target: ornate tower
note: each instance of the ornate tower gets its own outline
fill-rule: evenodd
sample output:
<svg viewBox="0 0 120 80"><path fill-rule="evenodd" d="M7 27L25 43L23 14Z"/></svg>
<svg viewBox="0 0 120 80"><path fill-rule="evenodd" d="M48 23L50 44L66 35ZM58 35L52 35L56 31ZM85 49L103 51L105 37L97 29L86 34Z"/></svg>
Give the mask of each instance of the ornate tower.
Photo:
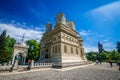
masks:
<svg viewBox="0 0 120 80"><path fill-rule="evenodd" d="M58 14L57 15L55 21L56 19L56 25L61 23L66 25L66 19L64 14L60 13Z"/></svg>
<svg viewBox="0 0 120 80"><path fill-rule="evenodd" d="M67 26L74 30L75 30L75 25L73 21L68 21L67 24Z"/></svg>
<svg viewBox="0 0 120 80"><path fill-rule="evenodd" d="M52 30L52 25L49 21L46 25L46 32L48 32Z"/></svg>

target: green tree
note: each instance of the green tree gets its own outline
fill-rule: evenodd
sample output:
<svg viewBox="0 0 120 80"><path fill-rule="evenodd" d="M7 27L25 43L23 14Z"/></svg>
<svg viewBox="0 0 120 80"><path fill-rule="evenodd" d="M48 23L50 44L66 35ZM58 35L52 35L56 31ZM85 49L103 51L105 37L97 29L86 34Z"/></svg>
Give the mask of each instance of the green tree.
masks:
<svg viewBox="0 0 120 80"><path fill-rule="evenodd" d="M28 58L32 59L33 60L38 60L40 53L40 45L36 40L30 39L32 40L27 40L26 43L29 47L28 52Z"/></svg>
<svg viewBox="0 0 120 80"><path fill-rule="evenodd" d="M6 44L6 30L4 30L2 34L0 36L0 50L5 50Z"/></svg>
<svg viewBox="0 0 120 80"><path fill-rule="evenodd" d="M9 47L13 48L15 43L16 43L16 41L13 37L12 39L9 35L6 37L6 45Z"/></svg>
<svg viewBox="0 0 120 80"><path fill-rule="evenodd" d="M6 30L4 30L2 34L0 36L0 61L1 63L6 62L6 55L7 57L6 50Z"/></svg>
<svg viewBox="0 0 120 80"><path fill-rule="evenodd" d="M12 57L14 49L14 45L16 42L17 41L13 38L12 38L8 35L6 38L6 52L8 56L7 61L8 59L8 61L12 59Z"/></svg>
<svg viewBox="0 0 120 80"><path fill-rule="evenodd" d="M93 61L97 59L99 60L106 61L110 60L110 59L114 61L112 62L117 62L115 61L120 60L120 41L119 41L116 43L117 47L116 45L117 52L116 50L106 51L105 50L100 54L99 54L96 52L90 52L86 53L86 56L88 60L92 60Z"/></svg>
<svg viewBox="0 0 120 80"><path fill-rule="evenodd" d="M108 56L107 52L104 51L100 54L101 58L102 61L109 60L109 54Z"/></svg>
<svg viewBox="0 0 120 80"><path fill-rule="evenodd" d="M97 59L98 53L99 52L89 52L85 54L87 55L86 56L88 60L96 61L95 60Z"/></svg>
<svg viewBox="0 0 120 80"><path fill-rule="evenodd" d="M12 59L13 47L16 41L15 40L15 39L9 37L11 36L7 36L6 38L6 30L4 30L2 34L0 36L0 62L2 63L10 61Z"/></svg>
<svg viewBox="0 0 120 80"><path fill-rule="evenodd" d="M117 47L116 48L119 53L120 53L120 41L117 42Z"/></svg>

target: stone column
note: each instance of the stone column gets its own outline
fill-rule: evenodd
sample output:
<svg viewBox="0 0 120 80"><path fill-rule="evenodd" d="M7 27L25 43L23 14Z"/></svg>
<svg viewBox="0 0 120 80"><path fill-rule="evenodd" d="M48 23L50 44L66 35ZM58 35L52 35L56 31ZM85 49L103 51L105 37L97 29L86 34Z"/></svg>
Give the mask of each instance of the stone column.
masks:
<svg viewBox="0 0 120 80"><path fill-rule="evenodd" d="M24 65L26 60L26 55L24 58Z"/></svg>
<svg viewBox="0 0 120 80"><path fill-rule="evenodd" d="M31 65L33 68L34 64L34 60L32 60Z"/></svg>
<svg viewBox="0 0 120 80"><path fill-rule="evenodd" d="M18 60L15 60L15 61L13 69L18 69Z"/></svg>
<svg viewBox="0 0 120 80"><path fill-rule="evenodd" d="M26 58L26 53L24 53L23 58L23 64L25 64Z"/></svg>
<svg viewBox="0 0 120 80"><path fill-rule="evenodd" d="M22 65L24 62L24 57L22 55Z"/></svg>

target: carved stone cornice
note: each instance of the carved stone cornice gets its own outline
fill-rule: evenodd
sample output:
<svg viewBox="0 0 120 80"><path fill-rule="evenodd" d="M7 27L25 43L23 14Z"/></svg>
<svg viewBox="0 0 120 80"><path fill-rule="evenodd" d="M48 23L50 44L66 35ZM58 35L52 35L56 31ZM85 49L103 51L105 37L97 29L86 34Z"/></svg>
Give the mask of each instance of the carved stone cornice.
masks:
<svg viewBox="0 0 120 80"><path fill-rule="evenodd" d="M78 38L77 34L78 34L76 31L61 23L61 24L56 25L56 26L52 31L44 33L42 39L45 39L50 37L56 34L56 33L63 32L75 37L76 38Z"/></svg>

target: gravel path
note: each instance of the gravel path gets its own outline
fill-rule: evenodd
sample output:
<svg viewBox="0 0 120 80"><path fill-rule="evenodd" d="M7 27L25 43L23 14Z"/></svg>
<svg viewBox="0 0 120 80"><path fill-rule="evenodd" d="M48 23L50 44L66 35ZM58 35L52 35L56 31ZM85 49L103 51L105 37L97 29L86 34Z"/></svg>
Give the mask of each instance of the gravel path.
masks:
<svg viewBox="0 0 120 80"><path fill-rule="evenodd" d="M22 73L16 74L4 75L0 75L0 80L120 80L120 71L118 71L118 68L115 63L112 68L110 67L108 63L104 63L101 65L91 65L84 67L73 69L73 68L70 70L64 71L60 70L62 71L56 69L52 69L39 71L32 72Z"/></svg>

